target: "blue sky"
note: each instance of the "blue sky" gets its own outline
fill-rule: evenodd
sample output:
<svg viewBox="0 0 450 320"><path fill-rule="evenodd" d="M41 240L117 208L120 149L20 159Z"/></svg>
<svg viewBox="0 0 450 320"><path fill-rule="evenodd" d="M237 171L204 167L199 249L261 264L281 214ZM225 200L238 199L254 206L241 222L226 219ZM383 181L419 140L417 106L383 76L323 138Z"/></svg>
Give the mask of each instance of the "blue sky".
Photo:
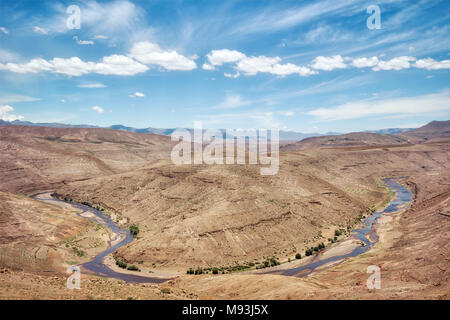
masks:
<svg viewBox="0 0 450 320"><path fill-rule="evenodd" d="M0 117L4 120L20 119L27 121L102 125L122 124L137 127L192 127L195 120L203 121L203 126L211 128L277 128L305 132L346 132L393 127L416 127L433 120L448 120L450 116L450 5L448 1L420 1L384 0L379 1L331 0L305 1L92 1L18 1L0 0ZM381 29L369 29L366 22L371 15L366 10L371 4L380 7ZM81 29L69 29L67 7L77 5L80 9Z"/></svg>

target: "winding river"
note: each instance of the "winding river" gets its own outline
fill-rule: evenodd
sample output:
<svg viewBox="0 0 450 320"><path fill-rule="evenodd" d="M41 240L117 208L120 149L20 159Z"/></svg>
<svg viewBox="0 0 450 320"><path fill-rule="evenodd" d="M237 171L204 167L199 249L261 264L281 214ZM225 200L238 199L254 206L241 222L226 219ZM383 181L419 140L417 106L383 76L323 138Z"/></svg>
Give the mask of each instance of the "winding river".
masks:
<svg viewBox="0 0 450 320"><path fill-rule="evenodd" d="M105 257L119 248L133 241L133 236L130 231L119 227L109 216L100 211L88 206L72 202L68 202L51 197L49 193L44 193L32 196L33 199L50 203L65 207L69 206L77 210L77 215L98 223L108 228L113 235L112 239L109 241L107 249L96 256L91 261L78 265L84 272L98 276L122 280L126 282L141 283L161 283L171 279L172 278L165 278L149 277L127 273L122 273L114 271L103 263ZM118 242L115 244L112 242Z"/></svg>
<svg viewBox="0 0 450 320"><path fill-rule="evenodd" d="M395 195L388 205L388 206L368 217L363 222L363 226L359 229L353 231L353 237L365 244L362 246L358 246L349 253L330 257L325 259L321 259L321 254L314 256L311 262L301 266L282 270L277 270L266 272L264 273L278 274L287 276L306 277L320 267L335 262L343 261L347 258L355 257L366 252L374 245L378 242L378 237L373 227L380 216L386 213L391 213L400 210L402 206L408 206L413 198L413 194L404 186L397 182L398 178L387 178L382 180Z"/></svg>
<svg viewBox="0 0 450 320"><path fill-rule="evenodd" d="M43 193L32 196L33 199L48 202L64 207L69 206L77 210L77 214L82 217L101 224L109 229L114 236L108 243L108 248L96 256L91 261L78 265L87 273L98 276L119 279L127 282L142 283L161 283L173 278L165 278L149 277L138 275L117 272L108 267L103 261L106 256L121 247L133 241L133 237L129 230L123 229L113 222L109 216L100 211L88 206L76 203L64 201L51 197L49 193ZM386 184L395 194L394 198L387 207L380 211L378 211L364 220L362 228L353 231L354 237L364 243L364 246L358 246L349 253L342 255L333 256L325 259L320 260L321 254L316 255L310 262L302 266L280 270L269 271L264 273L278 274L288 276L304 277L310 274L320 267L330 263L342 261L347 258L355 257L366 252L378 241L378 237L375 232L373 226L381 215L397 211L404 205L409 205L413 197L412 193L406 188L397 182L396 178L388 178L383 180Z"/></svg>

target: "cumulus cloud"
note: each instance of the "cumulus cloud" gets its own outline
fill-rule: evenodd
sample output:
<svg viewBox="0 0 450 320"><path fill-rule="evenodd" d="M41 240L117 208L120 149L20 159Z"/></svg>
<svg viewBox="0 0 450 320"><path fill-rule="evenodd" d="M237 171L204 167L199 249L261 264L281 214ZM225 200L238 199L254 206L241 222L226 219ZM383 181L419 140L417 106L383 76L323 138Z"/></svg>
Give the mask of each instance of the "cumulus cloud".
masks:
<svg viewBox="0 0 450 320"><path fill-rule="evenodd" d="M81 76L86 74L93 73L108 75L121 75L125 76L134 75L148 70L148 67L126 56L120 55L113 55L111 56L103 57L101 61L97 63L93 62L86 62L77 57L67 58L55 58L49 61L39 58L33 59L29 62L24 64L9 63L5 64L0 64L0 70L7 70L18 73L35 73L43 71L48 71L60 74L64 74L70 76Z"/></svg>
<svg viewBox="0 0 450 320"><path fill-rule="evenodd" d="M338 55L334 55L336 56L329 57L319 56L315 58L312 62L311 66L313 69L329 71L336 69L343 69L347 67L342 56Z"/></svg>
<svg viewBox="0 0 450 320"><path fill-rule="evenodd" d="M284 76L292 74L298 74L302 76L308 76L318 74L318 72L311 69L303 66L298 66L290 63L282 65L283 64L276 64L274 65L271 73L281 76Z"/></svg>
<svg viewBox="0 0 450 320"><path fill-rule="evenodd" d="M375 56L368 58L365 57L353 59L351 65L357 68L373 67L377 65L379 63L379 59Z"/></svg>
<svg viewBox="0 0 450 320"><path fill-rule="evenodd" d="M45 60L41 58L36 58L31 60L27 63L21 64L13 63L1 64L0 62L0 70L8 70L12 72L19 73L37 73L43 71L51 71L53 67L52 64Z"/></svg>
<svg viewBox="0 0 450 320"><path fill-rule="evenodd" d="M22 120L24 117L20 115L17 115L10 113L14 111L14 108L8 105L0 105L0 119L4 121L8 121L9 122L17 120Z"/></svg>
<svg viewBox="0 0 450 320"><path fill-rule="evenodd" d="M209 62L204 64L202 68L205 70L215 70L215 67L228 63L235 63L234 67L238 72L234 75L230 73L224 73L225 77L237 78L241 72L248 76L255 75L259 73L269 73L280 76L284 76L292 74L298 74L302 76L307 76L318 73L309 68L302 66L298 66L291 63L281 64L281 57L252 56L248 58L245 54L235 50L221 49L223 50L213 50L205 56Z"/></svg>
<svg viewBox="0 0 450 320"><path fill-rule="evenodd" d="M141 97L145 97L145 94L144 94L140 92L135 92L137 93L131 94L129 96L130 98Z"/></svg>
<svg viewBox="0 0 450 320"><path fill-rule="evenodd" d="M104 109L99 106L93 106L92 109L93 110L97 112L98 114L102 114L104 113Z"/></svg>
<svg viewBox="0 0 450 320"><path fill-rule="evenodd" d="M400 116L422 114L441 111L450 111L450 92L442 92L444 93L426 95L414 97L388 99L384 100L374 101L369 100L352 102L341 105L331 108L318 108L307 113L316 117L321 121L328 121L354 119L372 116L389 115L395 115Z"/></svg>
<svg viewBox="0 0 450 320"><path fill-rule="evenodd" d="M232 78L238 78L240 75L240 73L238 72L234 74L226 73L225 71L224 75L225 77Z"/></svg>
<svg viewBox="0 0 450 320"><path fill-rule="evenodd" d="M225 63L231 63L236 62L245 58L246 58L246 55L238 51L234 50L224 49L220 49L222 50L213 50L209 53L206 56L209 62L209 66L220 66L224 64ZM211 69L206 69L209 70L213 70Z"/></svg>
<svg viewBox="0 0 450 320"><path fill-rule="evenodd" d="M281 61L281 58L275 57L257 56L259 57L246 57L240 60L236 65L236 69L248 75L254 75L260 72L272 72L274 65Z"/></svg>
<svg viewBox="0 0 450 320"><path fill-rule="evenodd" d="M387 70L397 70L407 69L411 67L411 61L417 60L413 57L407 56L400 56L387 61L379 61L379 62L373 69L374 71Z"/></svg>
<svg viewBox="0 0 450 320"><path fill-rule="evenodd" d="M134 75L148 70L148 67L126 56L120 55L112 55L103 58L102 62L95 64L94 72L97 73L107 75Z"/></svg>
<svg viewBox="0 0 450 320"><path fill-rule="evenodd" d="M133 45L128 56L135 59L140 62L147 65L157 65L162 67L168 70L180 70L184 71L191 70L195 69L197 66L195 62L190 58L185 57L174 50L163 50L155 43L148 42L144 41L145 42L139 42Z"/></svg>
<svg viewBox="0 0 450 320"><path fill-rule="evenodd" d="M44 34L44 35L48 34L48 30L44 28L38 26L34 26L33 29L34 32L37 33Z"/></svg>
<svg viewBox="0 0 450 320"><path fill-rule="evenodd" d="M425 59L418 60L414 63L414 67L422 69L433 70L445 69L449 69L450 67L450 60L447 60L437 61L431 58L427 58Z"/></svg>
<svg viewBox="0 0 450 320"><path fill-rule="evenodd" d="M209 64L205 63L202 65L202 69L205 70L209 70L207 71L214 70L215 70L215 67Z"/></svg>

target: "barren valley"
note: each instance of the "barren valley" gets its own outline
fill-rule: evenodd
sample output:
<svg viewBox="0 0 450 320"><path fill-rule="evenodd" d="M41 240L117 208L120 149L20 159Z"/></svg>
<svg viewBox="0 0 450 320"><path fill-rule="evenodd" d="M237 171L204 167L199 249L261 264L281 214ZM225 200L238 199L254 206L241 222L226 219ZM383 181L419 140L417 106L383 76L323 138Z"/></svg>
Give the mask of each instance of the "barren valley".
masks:
<svg viewBox="0 0 450 320"><path fill-rule="evenodd" d="M361 133L309 138L282 146L278 175L261 177L258 165L174 165L169 157L173 146L170 137L105 129L27 127L10 125L0 127L0 202L1 298L78 299L198 299L354 299L409 298L450 299L449 265L450 215L448 203L450 196L449 156L450 152L450 122L431 122L422 128L395 135ZM139 227L135 239L107 257L105 261L114 271L147 276L170 275L171 279L159 284L135 284L83 274L81 290L70 291L65 287L66 267L87 262L107 248L111 236L107 228L79 216L69 204L65 207L36 200L29 196L49 191L67 202L84 203L105 213L122 228ZM360 227L364 219L387 205L393 196L382 180L387 177L396 177L414 196L410 207L382 216L375 226L379 241L367 252L332 266L322 268L303 278L265 272L302 264L359 244L351 241L352 231ZM369 290L366 286L368 265L381 266L383 283L381 290ZM124 270L117 265L119 261L137 267L140 271ZM306 258L305 251L324 244L321 248ZM264 268L265 261L282 265ZM190 269L203 274L188 274Z"/></svg>

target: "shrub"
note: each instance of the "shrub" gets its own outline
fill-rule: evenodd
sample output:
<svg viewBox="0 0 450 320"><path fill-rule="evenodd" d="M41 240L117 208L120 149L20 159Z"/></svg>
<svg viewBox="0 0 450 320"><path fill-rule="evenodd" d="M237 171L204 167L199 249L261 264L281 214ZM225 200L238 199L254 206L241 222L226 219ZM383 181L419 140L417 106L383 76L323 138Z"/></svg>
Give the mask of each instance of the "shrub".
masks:
<svg viewBox="0 0 450 320"><path fill-rule="evenodd" d="M116 263L116 265L120 267L121 268L126 269L127 267L127 263L124 262L120 260L117 260Z"/></svg>
<svg viewBox="0 0 450 320"><path fill-rule="evenodd" d="M270 261L270 266L276 266L280 264L278 260L275 259L277 258L271 258Z"/></svg>
<svg viewBox="0 0 450 320"><path fill-rule="evenodd" d="M335 230L335 237L337 237L341 235L341 231L339 230Z"/></svg>
<svg viewBox="0 0 450 320"><path fill-rule="evenodd" d="M219 272L218 268L213 268L212 271L213 274L218 274L218 270Z"/></svg>
<svg viewBox="0 0 450 320"><path fill-rule="evenodd" d="M203 274L203 269L199 267L197 270L195 270L194 274L199 275Z"/></svg>
<svg viewBox="0 0 450 320"><path fill-rule="evenodd" d="M127 267L127 270L134 271L140 271L140 270L137 266L133 265L131 265Z"/></svg>
<svg viewBox="0 0 450 320"><path fill-rule="evenodd" d="M86 253L82 250L77 249L79 248L73 247L73 250L76 255L80 257L83 257L85 254Z"/></svg>
<svg viewBox="0 0 450 320"><path fill-rule="evenodd" d="M190 275L194 274L194 270L191 268L190 268L187 270L187 274L192 274Z"/></svg>
<svg viewBox="0 0 450 320"><path fill-rule="evenodd" d="M296 259L301 259L301 254L299 253L298 252L295 256Z"/></svg>
<svg viewBox="0 0 450 320"><path fill-rule="evenodd" d="M305 255L308 256L312 255L312 249L306 249L305 251Z"/></svg>
<svg viewBox="0 0 450 320"><path fill-rule="evenodd" d="M129 229L130 233L135 237L138 235L139 231L139 227L136 225L131 225Z"/></svg>

